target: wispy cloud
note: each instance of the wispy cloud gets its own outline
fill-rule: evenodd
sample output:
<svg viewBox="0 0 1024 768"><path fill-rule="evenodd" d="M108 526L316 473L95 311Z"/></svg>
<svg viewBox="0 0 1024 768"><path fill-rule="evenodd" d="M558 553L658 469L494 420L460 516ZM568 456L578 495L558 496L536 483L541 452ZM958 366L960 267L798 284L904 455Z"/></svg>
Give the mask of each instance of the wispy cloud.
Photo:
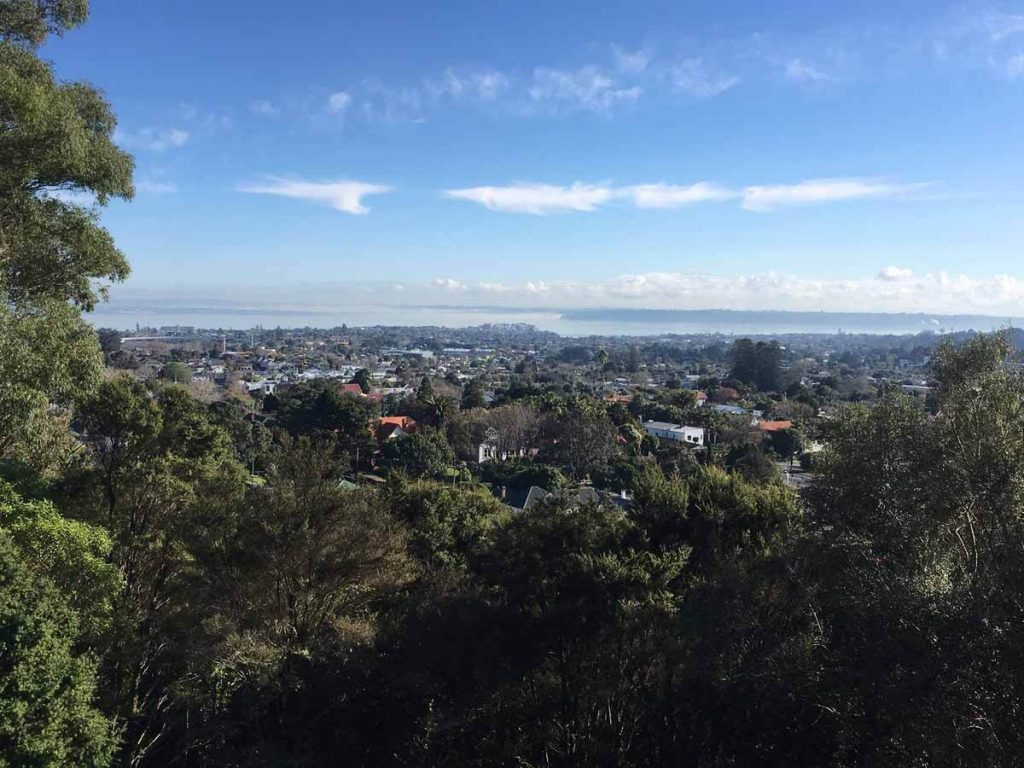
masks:
<svg viewBox="0 0 1024 768"><path fill-rule="evenodd" d="M316 182L278 177L271 177L262 183L242 184L236 187L237 191L248 193L273 195L329 205L336 210L355 215L366 214L369 209L363 205L363 197L388 193L393 190L390 186L350 180Z"/></svg>
<svg viewBox="0 0 1024 768"><path fill-rule="evenodd" d="M675 88L697 98L708 99L719 95L729 90L738 84L741 79L738 75L721 73L710 73L701 58L691 58L678 63L672 67L670 77Z"/></svg>
<svg viewBox="0 0 1024 768"><path fill-rule="evenodd" d="M504 186L485 186L444 190L444 197L473 202L495 211L540 215L573 211L592 211L616 202L624 202L642 209L673 209L703 203L739 200L743 208L750 211L767 212L786 207L906 196L927 186L923 184L902 184L858 178L809 180L789 185L762 186L754 185L736 189L706 181L685 185L653 183L616 187L608 183L594 184L579 182L567 186L522 182Z"/></svg>
<svg viewBox="0 0 1024 768"><path fill-rule="evenodd" d="M787 78L794 82L802 84L821 84L834 80L831 76L809 63L798 58L790 60L786 65L785 72Z"/></svg>
<svg viewBox="0 0 1024 768"><path fill-rule="evenodd" d="M641 86L620 87L614 78L591 65L572 71L544 68L538 68L534 71L533 82L528 91L529 100L537 104L548 105L556 109L582 110L601 113L606 113L618 103L635 101L642 93Z"/></svg>
<svg viewBox="0 0 1024 768"><path fill-rule="evenodd" d="M746 210L764 212L784 207L859 200L901 197L922 188L922 184L899 184L855 178L810 180L790 185L762 186L749 186L743 191L742 206Z"/></svg>
<svg viewBox="0 0 1024 768"><path fill-rule="evenodd" d="M264 117L277 117L281 114L281 110L272 102L268 100L256 100L250 103L250 110L253 114Z"/></svg>
<svg viewBox="0 0 1024 768"><path fill-rule="evenodd" d="M155 152L162 152L184 146L190 138L190 133L186 130L178 128L168 128L164 129L148 127L129 132L118 127L114 135L114 141L129 150L145 150Z"/></svg>
<svg viewBox="0 0 1024 768"><path fill-rule="evenodd" d="M441 76L426 79L424 83L424 91L435 101L447 98L457 101L476 99L487 102L493 101L509 88L510 84L509 78L503 73L493 69L469 70L460 70L448 67Z"/></svg>
<svg viewBox="0 0 1024 768"><path fill-rule="evenodd" d="M652 56L649 51L642 49L631 51L618 46L613 46L613 52L616 64L618 70L625 73L636 74L643 72L647 67L651 60Z"/></svg>
<svg viewBox="0 0 1024 768"><path fill-rule="evenodd" d="M159 195L176 193L178 189L177 185L172 182L167 182L143 178L135 181L135 187L137 192L145 194L154 194Z"/></svg>
<svg viewBox="0 0 1024 768"><path fill-rule="evenodd" d="M699 203L723 201L738 197L739 193L708 182L699 182L688 186L671 185L659 183L639 185L623 188L618 191L618 196L629 199L639 208L653 208L666 209L682 207Z"/></svg>
<svg viewBox="0 0 1024 768"><path fill-rule="evenodd" d="M603 185L591 185L578 182L570 186L561 186L533 183L519 183L508 186L486 186L446 190L445 197L473 202L495 211L543 215L556 212L575 211L591 211L611 200L614 194L612 189Z"/></svg>
<svg viewBox="0 0 1024 768"><path fill-rule="evenodd" d="M1012 80L1016 80L1024 77L1024 53L1020 53L1008 58L1006 65L1006 75Z"/></svg>
<svg viewBox="0 0 1024 768"><path fill-rule="evenodd" d="M331 114L339 114L344 113L349 106L352 100L350 94L344 91L338 91L330 94L327 100L326 110Z"/></svg>

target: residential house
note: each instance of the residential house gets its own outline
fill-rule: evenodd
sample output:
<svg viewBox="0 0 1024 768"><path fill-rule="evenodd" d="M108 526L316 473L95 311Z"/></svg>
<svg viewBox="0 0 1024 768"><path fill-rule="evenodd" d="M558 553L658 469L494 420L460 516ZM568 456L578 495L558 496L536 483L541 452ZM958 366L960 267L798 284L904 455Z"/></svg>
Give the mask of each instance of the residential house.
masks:
<svg viewBox="0 0 1024 768"><path fill-rule="evenodd" d="M650 421L642 423L646 433L662 439L685 443L693 446L704 447L706 439L705 431L702 427L697 427L673 424L668 422Z"/></svg>

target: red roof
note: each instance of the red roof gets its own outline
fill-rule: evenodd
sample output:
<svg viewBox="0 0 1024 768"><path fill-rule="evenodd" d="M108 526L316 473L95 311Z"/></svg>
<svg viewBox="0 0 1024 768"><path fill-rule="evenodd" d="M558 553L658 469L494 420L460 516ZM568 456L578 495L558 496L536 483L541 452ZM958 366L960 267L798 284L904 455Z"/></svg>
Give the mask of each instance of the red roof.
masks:
<svg viewBox="0 0 1024 768"><path fill-rule="evenodd" d="M347 394L352 394L362 396L363 392L359 384L355 383L347 383L343 385L343 392Z"/></svg>
<svg viewBox="0 0 1024 768"><path fill-rule="evenodd" d="M759 429L766 432L773 432L786 430L792 427L792 422L788 420L782 420L772 421L766 420L758 422L757 427Z"/></svg>
<svg viewBox="0 0 1024 768"><path fill-rule="evenodd" d="M415 431L417 427L417 423L413 418L406 416L390 416L379 418L378 427L382 432L385 431L391 432L391 428L399 428L404 432L410 432ZM390 429L384 430L385 427Z"/></svg>

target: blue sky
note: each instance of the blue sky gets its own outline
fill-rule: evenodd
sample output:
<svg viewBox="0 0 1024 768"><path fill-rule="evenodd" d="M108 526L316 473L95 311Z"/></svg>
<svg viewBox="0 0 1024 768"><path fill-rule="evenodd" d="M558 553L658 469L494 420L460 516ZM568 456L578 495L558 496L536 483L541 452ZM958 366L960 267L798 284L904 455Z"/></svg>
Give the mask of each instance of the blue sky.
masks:
<svg viewBox="0 0 1024 768"><path fill-rule="evenodd" d="M787 2L310 2L288 7L268 0L234 3L93 0L90 22L43 48L63 78L88 80L104 90L120 117L117 140L137 157L137 198L108 206L102 217L132 261L134 275L113 297L156 296L298 303L356 285L374 299L503 305L781 308L1017 312L1024 306L1024 130L1024 3L947 5L925 0L851 3Z"/></svg>

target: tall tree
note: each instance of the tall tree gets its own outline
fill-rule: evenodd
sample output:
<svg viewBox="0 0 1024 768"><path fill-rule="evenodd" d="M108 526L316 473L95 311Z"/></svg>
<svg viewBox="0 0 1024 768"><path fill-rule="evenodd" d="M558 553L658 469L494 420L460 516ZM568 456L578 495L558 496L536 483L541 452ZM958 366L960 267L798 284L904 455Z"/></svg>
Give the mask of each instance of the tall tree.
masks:
<svg viewBox="0 0 1024 768"><path fill-rule="evenodd" d="M82 83L56 81L51 66L39 58L35 49L51 34L59 34L83 22L87 14L86 0L3 0L0 9L0 277L0 374L0 457L11 454L17 445L35 437L26 427L46 413L48 404L64 405L96 382L100 358L95 333L80 319L79 310L91 310L110 284L127 276L129 266L107 232L98 223L98 209L112 197L131 198L132 158L114 145L112 136L116 121L106 102L94 88ZM72 202L81 196L91 197L95 204ZM41 337L46 347L32 343Z"/></svg>

